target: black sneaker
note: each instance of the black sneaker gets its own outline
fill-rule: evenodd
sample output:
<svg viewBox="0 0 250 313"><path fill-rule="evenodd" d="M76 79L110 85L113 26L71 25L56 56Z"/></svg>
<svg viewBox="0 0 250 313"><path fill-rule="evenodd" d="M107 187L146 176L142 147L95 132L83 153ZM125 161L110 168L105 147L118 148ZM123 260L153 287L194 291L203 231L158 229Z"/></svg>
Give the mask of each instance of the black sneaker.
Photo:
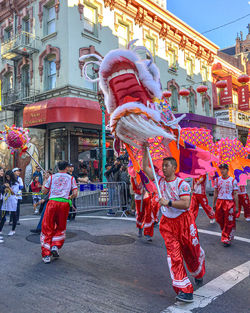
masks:
<svg viewBox="0 0 250 313"><path fill-rule="evenodd" d="M145 235L145 237L148 242L152 242L152 237L148 235Z"/></svg>
<svg viewBox="0 0 250 313"><path fill-rule="evenodd" d="M176 296L176 300L182 302L190 303L193 302L193 293L187 293L181 292Z"/></svg>
<svg viewBox="0 0 250 313"><path fill-rule="evenodd" d="M229 243L223 243L223 246L226 247L230 247L232 245Z"/></svg>
<svg viewBox="0 0 250 313"><path fill-rule="evenodd" d="M198 278L200 279L195 278L195 285L199 287L203 285L203 278Z"/></svg>
<svg viewBox="0 0 250 313"><path fill-rule="evenodd" d="M139 229L138 232L138 237L141 238L142 236L142 229Z"/></svg>
<svg viewBox="0 0 250 313"><path fill-rule="evenodd" d="M35 229L31 229L30 232L40 234L41 232L41 230Z"/></svg>

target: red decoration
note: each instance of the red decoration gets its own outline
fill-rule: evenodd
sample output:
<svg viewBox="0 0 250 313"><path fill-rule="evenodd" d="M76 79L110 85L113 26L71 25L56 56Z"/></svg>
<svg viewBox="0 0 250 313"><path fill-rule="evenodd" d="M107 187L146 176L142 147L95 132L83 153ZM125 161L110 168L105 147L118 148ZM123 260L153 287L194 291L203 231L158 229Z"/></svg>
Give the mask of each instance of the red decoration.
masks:
<svg viewBox="0 0 250 313"><path fill-rule="evenodd" d="M189 96L190 92L188 89L182 89L179 91L179 95L184 97Z"/></svg>
<svg viewBox="0 0 250 313"><path fill-rule="evenodd" d="M196 91L201 94L205 93L208 89L208 87L204 85L201 85L197 87Z"/></svg>
<svg viewBox="0 0 250 313"><path fill-rule="evenodd" d="M222 89L224 89L227 85L227 81L225 80L221 80L216 82L216 87Z"/></svg>
<svg viewBox="0 0 250 313"><path fill-rule="evenodd" d="M109 148L110 146L110 142L106 142L106 148Z"/></svg>
<svg viewBox="0 0 250 313"><path fill-rule="evenodd" d="M167 98L171 97L172 94L171 91L167 91L169 90L163 92L163 97Z"/></svg>
<svg viewBox="0 0 250 313"><path fill-rule="evenodd" d="M237 78L238 82L243 83L241 84L245 84L249 82L249 76L245 74L241 75Z"/></svg>

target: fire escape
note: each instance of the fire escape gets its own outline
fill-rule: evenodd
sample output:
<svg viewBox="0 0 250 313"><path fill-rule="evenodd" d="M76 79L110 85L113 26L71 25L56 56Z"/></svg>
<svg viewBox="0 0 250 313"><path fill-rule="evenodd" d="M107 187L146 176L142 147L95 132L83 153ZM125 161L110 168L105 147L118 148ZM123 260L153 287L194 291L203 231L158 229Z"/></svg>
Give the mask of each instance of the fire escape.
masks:
<svg viewBox="0 0 250 313"><path fill-rule="evenodd" d="M2 108L6 110L14 111L22 108L27 104L35 102L35 97L40 91L35 89L35 76L33 79L33 88L31 88L29 73L28 71L21 71L22 79L20 83L18 83L17 76L17 64L23 57L27 58L31 58L32 54L39 52L40 51L36 48L39 38L33 34L23 31L13 36L7 41L1 42L1 56L2 60L11 60L14 68L12 80L12 86L6 90L2 90Z"/></svg>

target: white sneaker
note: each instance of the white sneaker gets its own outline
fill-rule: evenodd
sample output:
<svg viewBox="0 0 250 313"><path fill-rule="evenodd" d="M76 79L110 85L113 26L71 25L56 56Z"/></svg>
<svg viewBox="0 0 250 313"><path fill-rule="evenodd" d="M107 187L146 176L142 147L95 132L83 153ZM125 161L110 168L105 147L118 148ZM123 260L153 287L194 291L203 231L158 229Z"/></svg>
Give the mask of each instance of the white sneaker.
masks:
<svg viewBox="0 0 250 313"><path fill-rule="evenodd" d="M49 264L51 261L51 257L50 256L46 256L43 258L42 259L45 264Z"/></svg>
<svg viewBox="0 0 250 313"><path fill-rule="evenodd" d="M39 209L35 210L34 214L36 215L39 214L39 210L37 210Z"/></svg>
<svg viewBox="0 0 250 313"><path fill-rule="evenodd" d="M4 243L4 240L0 239L0 243Z"/></svg>
<svg viewBox="0 0 250 313"><path fill-rule="evenodd" d="M215 219L210 219L210 224L214 224L215 223Z"/></svg>
<svg viewBox="0 0 250 313"><path fill-rule="evenodd" d="M51 250L51 252L53 256L53 257L58 258L59 257L59 253L58 248L57 246L53 246Z"/></svg>
<svg viewBox="0 0 250 313"><path fill-rule="evenodd" d="M3 235L3 232L1 230L0 235Z"/></svg>
<svg viewBox="0 0 250 313"><path fill-rule="evenodd" d="M250 218L246 218L246 221L249 222L250 220Z"/></svg>
<svg viewBox="0 0 250 313"><path fill-rule="evenodd" d="M3 240L3 236L0 236L0 240Z"/></svg>
<svg viewBox="0 0 250 313"><path fill-rule="evenodd" d="M15 231L10 231L8 234L8 236L13 236L15 233Z"/></svg>

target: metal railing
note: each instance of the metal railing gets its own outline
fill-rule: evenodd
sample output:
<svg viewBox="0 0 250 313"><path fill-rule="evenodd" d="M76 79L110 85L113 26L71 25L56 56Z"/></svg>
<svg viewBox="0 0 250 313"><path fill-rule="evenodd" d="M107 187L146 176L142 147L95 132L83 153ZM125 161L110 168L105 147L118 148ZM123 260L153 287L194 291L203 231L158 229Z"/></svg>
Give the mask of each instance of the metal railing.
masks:
<svg viewBox="0 0 250 313"><path fill-rule="evenodd" d="M2 106L9 106L15 103L21 103L24 105L31 103L33 103L35 100L35 96L39 94L41 92L38 90L33 89L28 87L26 88L22 88L17 90L13 89L7 91L2 93L2 102L3 102Z"/></svg>
<svg viewBox="0 0 250 313"><path fill-rule="evenodd" d="M3 58L10 59L14 58L19 54L23 55L31 53L33 53L36 51L38 51L36 47L36 41L40 38L34 35L34 34L23 31L21 31L21 32L13 36L7 41L2 42L1 45L1 57Z"/></svg>
<svg viewBox="0 0 250 313"><path fill-rule="evenodd" d="M111 209L117 212L122 212L122 216L126 216L125 212L128 208L128 190L126 182L97 182L99 183L79 184L78 187L79 193L76 199L75 204L77 209L76 213L81 213L91 211L103 210L107 210Z"/></svg>

